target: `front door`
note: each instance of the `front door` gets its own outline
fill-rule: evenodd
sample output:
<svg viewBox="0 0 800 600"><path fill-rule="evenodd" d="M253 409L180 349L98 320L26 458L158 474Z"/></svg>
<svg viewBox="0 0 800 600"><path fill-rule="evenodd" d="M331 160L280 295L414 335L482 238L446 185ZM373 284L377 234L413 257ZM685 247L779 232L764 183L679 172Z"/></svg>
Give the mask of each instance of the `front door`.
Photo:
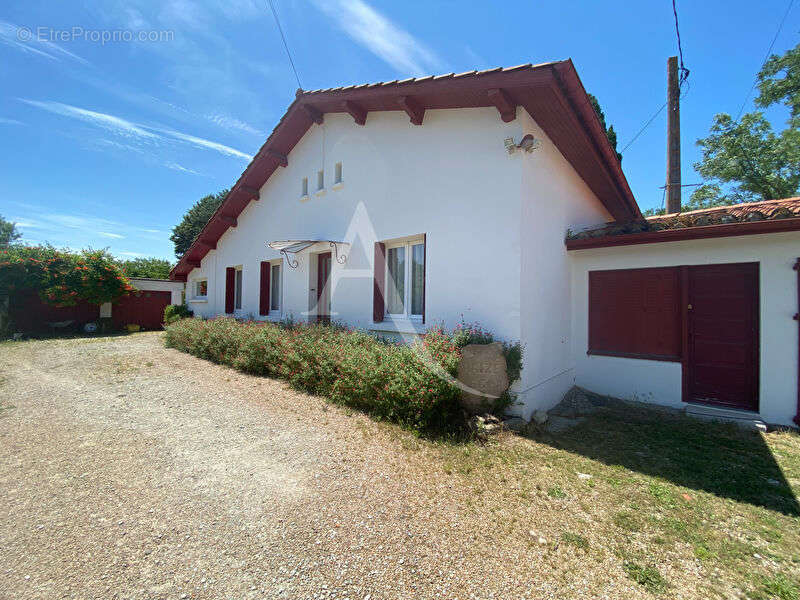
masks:
<svg viewBox="0 0 800 600"><path fill-rule="evenodd" d="M741 263L695 266L688 267L687 314L688 336L686 383L687 401L697 402L753 411L758 411L759 365L759 265L755 263Z"/></svg>
<svg viewBox="0 0 800 600"><path fill-rule="evenodd" d="M318 258L317 273L318 277L317 286L317 322L330 322L330 306L331 308L330 295L331 297L329 282L331 267L331 252L317 254Z"/></svg>

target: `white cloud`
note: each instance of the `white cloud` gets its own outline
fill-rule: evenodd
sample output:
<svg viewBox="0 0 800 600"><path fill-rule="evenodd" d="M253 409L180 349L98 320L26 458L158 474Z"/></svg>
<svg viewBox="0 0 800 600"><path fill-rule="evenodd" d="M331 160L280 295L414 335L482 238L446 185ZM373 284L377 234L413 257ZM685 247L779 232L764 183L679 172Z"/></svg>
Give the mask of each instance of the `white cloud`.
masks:
<svg viewBox="0 0 800 600"><path fill-rule="evenodd" d="M218 114L205 115L207 119L223 128L230 129L239 130L256 136L263 137L264 133L260 131L248 124L234 117Z"/></svg>
<svg viewBox="0 0 800 600"><path fill-rule="evenodd" d="M86 213L62 213L52 212L45 207L12 201L8 203L25 209L10 217L10 220L17 222L23 234L24 242L31 243L49 242L59 247L85 248L89 247L100 248L109 246L115 254L126 254L117 250L124 250L131 256L157 256L171 259L171 244L167 241L168 233L163 229L156 229L152 223L140 224L116 221ZM142 253L131 250L138 248Z"/></svg>
<svg viewBox="0 0 800 600"><path fill-rule="evenodd" d="M252 156L223 144L174 130L158 128L135 123L114 115L93 111L54 101L41 101L19 98L24 103L59 115L77 119L89 123L127 138L132 138L147 142L156 142L165 140L165 135L201 148L213 150L222 154L250 161ZM115 144L106 139L105 143Z"/></svg>
<svg viewBox="0 0 800 600"><path fill-rule="evenodd" d="M202 173L186 167L174 162L167 162L162 165L170 169L191 174L198 175L203 175Z"/></svg>
<svg viewBox="0 0 800 600"><path fill-rule="evenodd" d="M46 58L50 60L59 61L63 58L67 58L89 66L89 62L83 58L62 48L62 47L39 36L36 28L21 27L5 21L0 21L0 41L20 51Z"/></svg>
<svg viewBox="0 0 800 600"><path fill-rule="evenodd" d="M199 147L204 148L211 149L226 155L244 159L248 161L252 160L252 156L220 143L215 142L173 130L156 128L148 128L153 130L186 142Z"/></svg>
<svg viewBox="0 0 800 600"><path fill-rule="evenodd" d="M23 122L15 119L0 117L0 124L19 125L26 125Z"/></svg>
<svg viewBox="0 0 800 600"><path fill-rule="evenodd" d="M403 73L417 76L433 74L442 70L443 62L435 53L409 33L396 25L362 0L315 0L318 7L337 22L338 26L354 40L397 70Z"/></svg>
<svg viewBox="0 0 800 600"><path fill-rule="evenodd" d="M139 258L147 256L147 255L141 253L128 251L124 251L122 252L117 252L116 254L120 256L124 256L134 258Z"/></svg>
<svg viewBox="0 0 800 600"><path fill-rule="evenodd" d="M155 140L158 136L127 120L108 114L89 110L53 101L39 101L20 98L21 101L29 105L60 115L74 118L91 123L125 137L137 137Z"/></svg>

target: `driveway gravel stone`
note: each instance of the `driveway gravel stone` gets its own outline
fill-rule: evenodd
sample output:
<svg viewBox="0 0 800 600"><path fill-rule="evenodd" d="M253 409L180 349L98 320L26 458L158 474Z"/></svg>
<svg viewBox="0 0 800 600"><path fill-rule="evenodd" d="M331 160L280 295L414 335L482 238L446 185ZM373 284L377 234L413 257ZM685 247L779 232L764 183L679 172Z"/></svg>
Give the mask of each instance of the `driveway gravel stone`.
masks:
<svg viewBox="0 0 800 600"><path fill-rule="evenodd" d="M390 598L575 598L588 581L601 579L607 597L645 597L624 577L610 577L602 561L567 561L529 537L528 530L554 535L534 514L525 515L518 536L488 525L469 505L474 494L423 454L407 449L417 443L411 435L291 389L279 381L253 377L164 348L161 333L143 333L130 336L0 343L0 488L3 498L0 519L0 599L87 598L175 599L186 598L348 598L354 600Z"/></svg>

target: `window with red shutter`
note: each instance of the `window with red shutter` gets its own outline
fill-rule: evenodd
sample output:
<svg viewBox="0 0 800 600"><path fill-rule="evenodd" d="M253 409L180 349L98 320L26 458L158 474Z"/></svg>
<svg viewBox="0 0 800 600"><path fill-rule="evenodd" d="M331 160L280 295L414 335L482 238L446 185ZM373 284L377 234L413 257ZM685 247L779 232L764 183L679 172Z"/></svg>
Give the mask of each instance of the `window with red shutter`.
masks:
<svg viewBox="0 0 800 600"><path fill-rule="evenodd" d="M270 284L271 267L269 261L262 261L260 264L260 286L259 309L259 315L266 316L269 314L270 306L270 298L271 282Z"/></svg>
<svg viewBox="0 0 800 600"><path fill-rule="evenodd" d="M681 290L680 268L675 267L659 268L595 271L589 272L589 354L594 354L679 361L682 353Z"/></svg>
<svg viewBox="0 0 800 600"><path fill-rule="evenodd" d="M384 320L384 296L385 274L385 244L377 241L374 246L374 279L373 302L373 322L381 322Z"/></svg>
<svg viewBox="0 0 800 600"><path fill-rule="evenodd" d="M228 267L226 270L225 304L225 312L231 315L234 311L235 296L236 276L236 269L233 267Z"/></svg>

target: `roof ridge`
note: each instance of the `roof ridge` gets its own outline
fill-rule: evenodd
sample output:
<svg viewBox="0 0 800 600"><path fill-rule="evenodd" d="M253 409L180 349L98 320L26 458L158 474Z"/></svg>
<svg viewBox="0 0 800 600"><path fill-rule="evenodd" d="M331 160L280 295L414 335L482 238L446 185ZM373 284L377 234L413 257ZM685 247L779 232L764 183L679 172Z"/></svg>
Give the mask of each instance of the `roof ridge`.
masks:
<svg viewBox="0 0 800 600"><path fill-rule="evenodd" d="M741 208L746 208L784 203L792 201L796 201L800 202L800 196L794 196L786 198L763 200L711 207L687 211L682 211L646 217L647 220L652 220L674 218L679 216L694 215L700 213L706 213Z"/></svg>
<svg viewBox="0 0 800 600"><path fill-rule="evenodd" d="M547 67L559 64L567 61L568 59L551 61L539 63L527 63L506 67L497 66L481 70L471 70L458 73L452 72L435 75L427 75L394 80L355 84L328 88L319 88L311 90L305 90L298 93L298 97L307 95L343 91L355 88L368 87L376 87L402 85L424 81L445 79L450 78L454 79L459 78L485 75L500 72L508 72L526 69L533 69Z"/></svg>

